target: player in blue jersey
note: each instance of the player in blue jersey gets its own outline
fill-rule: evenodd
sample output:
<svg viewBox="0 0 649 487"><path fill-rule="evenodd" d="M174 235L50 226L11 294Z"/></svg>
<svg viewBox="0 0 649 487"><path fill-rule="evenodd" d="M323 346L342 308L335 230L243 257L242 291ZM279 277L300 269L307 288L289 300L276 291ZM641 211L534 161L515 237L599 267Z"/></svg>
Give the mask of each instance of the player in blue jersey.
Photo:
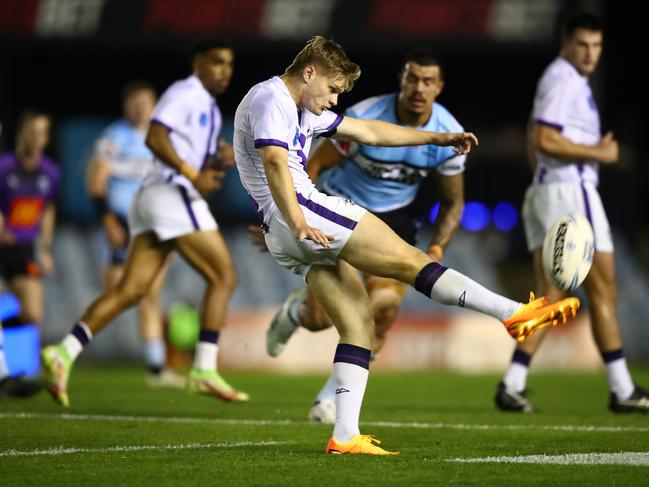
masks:
<svg viewBox="0 0 649 487"><path fill-rule="evenodd" d="M362 144L324 140L309 158L307 169L309 175L326 194L344 197L369 210L390 226L401 238L412 245L416 244L416 233L426 215L425 208L419 208L415 201L418 191L434 177L441 207L426 251L435 261L441 261L445 249L459 225L464 203L464 181L463 174L466 156L457 154L452 148L429 145L404 147L381 147ZM349 108L345 115L361 119L374 119L436 132L462 132L463 128L446 108L435 101L444 88L444 74L441 62L431 49L417 48L407 53L403 60L399 78L399 92L366 99ZM291 293L272 321L267 334L267 351L272 356L279 355L299 325L314 332L333 326L313 294L304 287ZM407 286L400 281L365 274L364 280L370 299L375 322L375 334L372 345L374 355L381 350L387 332L396 319ZM335 380L332 374L317 396L308 416L314 421L333 423L335 419Z"/></svg>
<svg viewBox="0 0 649 487"><path fill-rule="evenodd" d="M109 248L103 271L103 287L105 291L116 285L123 273L129 239L127 220L129 207L141 185L146 173L152 169L154 156L145 143L149 122L156 103L156 90L149 82L135 81L126 85L122 92L122 100L124 117L110 124L102 133L96 144L88 175L88 190L100 215ZM149 291L138 305L139 325L149 372L145 379L151 387L185 387L185 378L166 367L166 349L163 331L163 318L159 302L160 294L166 272L166 268L159 273Z"/></svg>

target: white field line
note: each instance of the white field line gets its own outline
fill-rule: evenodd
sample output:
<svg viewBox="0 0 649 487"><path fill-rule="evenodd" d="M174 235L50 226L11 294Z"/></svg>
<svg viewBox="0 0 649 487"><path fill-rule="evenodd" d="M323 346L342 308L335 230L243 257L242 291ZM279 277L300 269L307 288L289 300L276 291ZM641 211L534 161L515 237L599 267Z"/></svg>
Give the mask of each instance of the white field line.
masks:
<svg viewBox="0 0 649 487"><path fill-rule="evenodd" d="M148 450L153 450L157 451L164 450L210 449L215 448L231 448L255 446L274 446L287 443L286 442L266 441L253 442L245 441L244 442L224 443L216 443L206 444L192 443L176 445L144 445L116 446L101 448L76 448L56 447L38 450L19 450L11 449L0 452L0 457L35 456L72 454L77 453L91 453L134 452Z"/></svg>
<svg viewBox="0 0 649 487"><path fill-rule="evenodd" d="M585 453L579 454L545 455L507 456L477 457L447 459L448 462L465 463L502 463L535 464L572 465L613 465L636 466L649 466L649 452L619 452L617 453Z"/></svg>
<svg viewBox="0 0 649 487"><path fill-rule="evenodd" d="M261 426L268 425L284 426L289 425L304 425L313 424L306 421L286 420L240 419L182 417L144 416L120 415L78 414L63 413L59 414L31 413L0 413L0 419L38 419L84 421L135 422L142 422L188 424L216 424ZM365 421L360 424L371 427L426 429L481 430L523 430L546 431L579 432L615 432L649 433L649 427L621 426L569 425L543 425L521 424L517 425L499 424L475 424L408 422Z"/></svg>

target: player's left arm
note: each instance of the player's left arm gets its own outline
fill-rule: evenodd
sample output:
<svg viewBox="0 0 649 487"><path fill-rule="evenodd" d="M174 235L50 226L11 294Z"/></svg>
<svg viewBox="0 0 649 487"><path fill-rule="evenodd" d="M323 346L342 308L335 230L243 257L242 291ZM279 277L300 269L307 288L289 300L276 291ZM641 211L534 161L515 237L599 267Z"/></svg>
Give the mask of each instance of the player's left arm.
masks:
<svg viewBox="0 0 649 487"><path fill-rule="evenodd" d="M437 180L438 192L440 200L440 206L438 214L433 226L432 238L427 250L428 255L436 261L441 261L445 250L459 226L461 219L464 206L464 176L462 172L458 174L450 175L437 174Z"/></svg>
<svg viewBox="0 0 649 487"><path fill-rule="evenodd" d="M457 154L463 155L469 153L473 145L478 145L478 139L473 133L469 132L452 133L448 132L434 132L415 129L401 126L378 120L364 119L358 119L346 116L337 127L335 138L343 140L349 140L373 146L389 146L393 147L404 146L425 145L429 144L441 146L452 146Z"/></svg>
<svg viewBox="0 0 649 487"><path fill-rule="evenodd" d="M41 228L38 241L38 246L39 260L42 270L45 275L50 274L54 268L54 262L51 253L51 249L55 225L56 215L56 210L53 202L49 202L44 211L41 223Z"/></svg>

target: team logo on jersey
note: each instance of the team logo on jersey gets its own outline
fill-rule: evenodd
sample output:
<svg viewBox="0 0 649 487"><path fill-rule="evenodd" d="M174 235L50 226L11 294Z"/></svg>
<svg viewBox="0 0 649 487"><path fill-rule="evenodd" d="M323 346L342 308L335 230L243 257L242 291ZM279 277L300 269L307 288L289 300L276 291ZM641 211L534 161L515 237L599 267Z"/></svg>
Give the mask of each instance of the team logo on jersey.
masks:
<svg viewBox="0 0 649 487"><path fill-rule="evenodd" d="M200 115L199 120L200 125L203 127L207 125L208 121L208 116L206 112L202 112Z"/></svg>
<svg viewBox="0 0 649 487"><path fill-rule="evenodd" d="M44 202L42 198L38 197L16 197L12 202L10 206L7 221L10 226L16 228L27 229L37 225L41 217Z"/></svg>
<svg viewBox="0 0 649 487"><path fill-rule="evenodd" d="M300 141L300 134L299 127L296 129L293 141L293 146L298 145L298 144Z"/></svg>

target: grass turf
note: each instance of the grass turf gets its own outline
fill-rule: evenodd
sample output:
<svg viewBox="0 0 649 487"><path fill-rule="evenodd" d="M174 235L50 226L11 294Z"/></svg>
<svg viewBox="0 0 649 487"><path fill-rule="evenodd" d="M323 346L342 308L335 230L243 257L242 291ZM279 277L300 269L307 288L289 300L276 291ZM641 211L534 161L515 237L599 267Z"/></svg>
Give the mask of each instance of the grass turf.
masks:
<svg viewBox="0 0 649 487"><path fill-rule="evenodd" d="M579 453L649 452L649 414L613 415L607 411L607 388L604 374L533 374L530 379L531 397L540 412L532 415L506 414L495 410L492 398L498 375L464 375L442 372L371 375L362 416L362 432L378 435L386 448L402 452L396 457L325 456L324 451L332 426L307 424L307 409L325 377L252 374L225 374L232 383L251 394L251 403L227 404L208 397L187 395L184 391L146 388L142 368L80 366L73 371L70 387L71 408L63 410L44 394L28 400L0 400L0 485L7 485L201 485L401 485L442 484L483 485L618 485L648 485L649 467L613 465L570 465L491 463L470 464L448 462L453 458ZM649 384L649 368L635 369L634 375L639 384ZM67 454L55 448L81 450Z"/></svg>

